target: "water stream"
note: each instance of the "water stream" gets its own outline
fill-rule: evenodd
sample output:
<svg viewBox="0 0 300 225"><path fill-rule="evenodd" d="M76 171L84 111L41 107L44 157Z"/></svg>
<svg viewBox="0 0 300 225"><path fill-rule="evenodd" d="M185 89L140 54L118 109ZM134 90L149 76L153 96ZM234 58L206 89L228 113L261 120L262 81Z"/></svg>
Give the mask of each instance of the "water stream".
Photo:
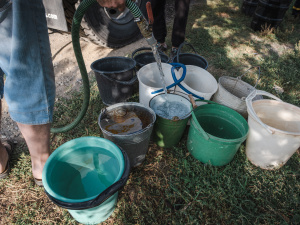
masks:
<svg viewBox="0 0 300 225"><path fill-rule="evenodd" d="M156 45L153 45L151 46L153 54L155 59L160 73L160 77L162 82L165 95L166 104L165 105L167 109L168 114L170 115L170 108L168 96L167 92L166 83L164 77L165 79L165 76L163 72L161 62L161 58L157 49Z"/></svg>
<svg viewBox="0 0 300 225"><path fill-rule="evenodd" d="M163 85L163 88L167 99L167 94L166 83L164 77L165 77L163 72L161 62L161 58L159 54L156 46L154 46L156 45L152 46L152 51L155 59L157 63L158 68L160 73L160 77Z"/></svg>

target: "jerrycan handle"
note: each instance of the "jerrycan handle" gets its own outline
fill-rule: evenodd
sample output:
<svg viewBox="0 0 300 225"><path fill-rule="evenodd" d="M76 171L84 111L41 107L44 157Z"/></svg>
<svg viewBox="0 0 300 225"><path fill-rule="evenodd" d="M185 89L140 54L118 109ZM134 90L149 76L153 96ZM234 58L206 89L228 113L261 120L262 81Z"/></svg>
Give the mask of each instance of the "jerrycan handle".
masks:
<svg viewBox="0 0 300 225"><path fill-rule="evenodd" d="M274 132L274 130L270 129L270 127L263 123L260 119L255 112L253 108L252 102L253 98L254 98L258 95L262 95L267 96L281 102L283 101L279 98L265 91L259 90L254 90L254 91L250 93L247 97L245 101L246 101L246 105L250 115L254 117L254 119L270 133L273 134Z"/></svg>
<svg viewBox="0 0 300 225"><path fill-rule="evenodd" d="M118 191L125 185L129 177L130 173L130 163L129 158L126 152L118 146L123 154L125 167L124 166L124 171L122 177L116 182L110 186L102 192L95 198L91 200L83 202L71 203L61 201L54 198L45 191L46 194L52 202L53 202L57 205L63 208L74 210L80 210L92 208L100 205L101 204Z"/></svg>

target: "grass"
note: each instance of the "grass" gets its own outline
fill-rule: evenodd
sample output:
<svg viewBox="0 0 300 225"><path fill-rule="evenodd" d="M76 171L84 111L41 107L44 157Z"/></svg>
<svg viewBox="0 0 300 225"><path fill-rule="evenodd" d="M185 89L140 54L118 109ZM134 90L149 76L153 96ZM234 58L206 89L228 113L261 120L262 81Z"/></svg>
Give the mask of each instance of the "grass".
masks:
<svg viewBox="0 0 300 225"><path fill-rule="evenodd" d="M216 167L204 164L192 157L186 147L187 131L180 143L173 148L163 149L158 147L151 141L145 162L140 166L132 169L130 177L125 187L120 193L115 212L103 224L300 224L300 199L299 194L300 184L299 180L300 170L299 150L281 169L274 171L266 171L252 165L248 160L245 154L245 144L242 145L232 162L222 167ZM240 1L234 0L222 1L218 0L197 3L191 9L187 27L186 38L209 63L208 71L217 79L224 75L237 77L252 66L261 66L261 78L258 84L257 88L271 93L292 104L300 106L300 44L299 40L300 26L299 20L294 19L289 11L279 28L273 31L267 29L261 32L253 32L250 27L251 18L244 15L240 12ZM30 158L27 146L23 143L18 145L12 161L12 171L8 179L0 180L0 224L78 224L67 211L51 203L41 188L35 186L32 179ZM102 136L97 120L101 110L104 106L101 101L95 80L91 75L91 102L87 113L82 122L76 128L66 133L51 135L51 149L53 150L67 141L84 136ZM68 123L76 116L80 109L82 93L75 92L72 99L60 99L56 102L54 127L58 127ZM257 72L253 70L242 79L253 85L257 78ZM274 85L281 87L285 91L281 94L277 94ZM137 93L129 101L138 101ZM167 41L170 45L170 31Z"/></svg>

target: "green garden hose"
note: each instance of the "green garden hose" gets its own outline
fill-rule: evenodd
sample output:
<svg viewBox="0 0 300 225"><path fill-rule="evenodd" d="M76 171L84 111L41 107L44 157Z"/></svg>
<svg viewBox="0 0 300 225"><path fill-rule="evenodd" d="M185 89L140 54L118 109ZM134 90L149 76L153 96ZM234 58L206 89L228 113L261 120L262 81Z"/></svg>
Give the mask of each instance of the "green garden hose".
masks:
<svg viewBox="0 0 300 225"><path fill-rule="evenodd" d="M85 13L90 6L97 2L97 0L85 0L81 2L74 15L72 25L72 32L71 30L73 47L77 62L79 67L83 82L84 93L84 97L82 107L80 112L73 122L63 127L59 128L51 128L51 133L60 133L68 131L72 129L79 124L85 115L89 105L90 96L90 92L89 81L87 72L82 54L80 45L79 34L80 28L80 24ZM144 17L143 16L138 6L130 0L126 0L126 6L132 13L135 19L136 18Z"/></svg>

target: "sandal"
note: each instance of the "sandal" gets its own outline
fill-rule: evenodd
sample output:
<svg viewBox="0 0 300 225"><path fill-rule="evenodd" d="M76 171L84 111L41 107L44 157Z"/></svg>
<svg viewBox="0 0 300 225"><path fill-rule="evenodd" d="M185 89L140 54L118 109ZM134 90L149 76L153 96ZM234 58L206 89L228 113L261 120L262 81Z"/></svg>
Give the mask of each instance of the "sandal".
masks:
<svg viewBox="0 0 300 225"><path fill-rule="evenodd" d="M8 140L4 141L2 142L4 143L2 143L6 150L8 155L8 159L5 170L3 171L5 172L0 173L0 179L2 179L6 178L9 174L11 168L10 167L9 161L10 161L13 150L14 152L14 148L15 144L12 141Z"/></svg>
<svg viewBox="0 0 300 225"><path fill-rule="evenodd" d="M37 186L42 187L43 187L42 179L40 179L34 178L34 181Z"/></svg>

